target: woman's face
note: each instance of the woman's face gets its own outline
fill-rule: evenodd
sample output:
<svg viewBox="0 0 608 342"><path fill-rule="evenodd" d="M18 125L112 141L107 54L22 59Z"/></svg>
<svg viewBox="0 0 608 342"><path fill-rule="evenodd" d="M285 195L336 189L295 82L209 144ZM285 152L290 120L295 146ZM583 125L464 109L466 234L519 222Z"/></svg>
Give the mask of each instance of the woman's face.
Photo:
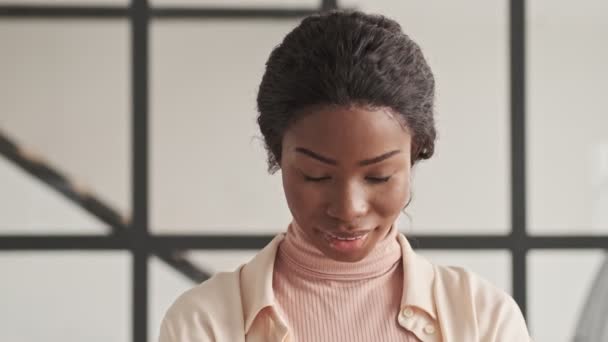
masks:
<svg viewBox="0 0 608 342"><path fill-rule="evenodd" d="M385 237L409 198L410 176L410 154L411 136L400 122L388 110L373 110L362 107L350 107L334 108L330 107L305 113L286 131L283 140L281 166L284 189L289 208L295 220L316 247L329 257L339 261L355 262L367 256L377 243Z"/></svg>

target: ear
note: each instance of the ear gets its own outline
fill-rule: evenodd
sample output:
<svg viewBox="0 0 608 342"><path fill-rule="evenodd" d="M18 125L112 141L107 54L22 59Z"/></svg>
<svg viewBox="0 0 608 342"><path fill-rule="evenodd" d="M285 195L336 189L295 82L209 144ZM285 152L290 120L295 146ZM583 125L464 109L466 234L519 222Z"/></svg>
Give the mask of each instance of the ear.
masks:
<svg viewBox="0 0 608 342"><path fill-rule="evenodd" d="M406 200L406 202L403 207L402 210L403 213L406 214L405 210L409 207L413 198L413 193L410 186L410 190L408 196Z"/></svg>

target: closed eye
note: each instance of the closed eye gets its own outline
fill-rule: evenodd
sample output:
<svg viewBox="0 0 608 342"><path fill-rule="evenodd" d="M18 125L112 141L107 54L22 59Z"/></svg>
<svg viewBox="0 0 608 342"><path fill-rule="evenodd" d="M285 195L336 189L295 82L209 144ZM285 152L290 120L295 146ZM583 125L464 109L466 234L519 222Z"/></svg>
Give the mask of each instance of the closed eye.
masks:
<svg viewBox="0 0 608 342"><path fill-rule="evenodd" d="M371 183L377 184L381 183L385 183L388 182L391 177L392 176L389 176L385 177L366 177L367 180Z"/></svg>
<svg viewBox="0 0 608 342"><path fill-rule="evenodd" d="M319 182L330 179L330 177L329 176L317 177L304 176L305 180L308 181L315 182Z"/></svg>

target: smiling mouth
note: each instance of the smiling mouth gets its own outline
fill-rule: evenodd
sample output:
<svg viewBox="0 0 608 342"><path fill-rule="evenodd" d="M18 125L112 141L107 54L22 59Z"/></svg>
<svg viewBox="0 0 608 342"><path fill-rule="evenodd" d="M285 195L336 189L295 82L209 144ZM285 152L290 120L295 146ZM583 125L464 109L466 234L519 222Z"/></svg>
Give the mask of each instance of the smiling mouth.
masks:
<svg viewBox="0 0 608 342"><path fill-rule="evenodd" d="M370 232L371 231L367 231L353 234L345 234L335 233L324 231L323 234L326 238L338 240L343 241L354 241L364 239Z"/></svg>
<svg viewBox="0 0 608 342"><path fill-rule="evenodd" d="M348 234L341 233L337 233L322 231L321 233L325 242L326 242L328 247L339 253L343 253L347 254L354 253L361 250L364 246L369 236L372 231L366 231Z"/></svg>

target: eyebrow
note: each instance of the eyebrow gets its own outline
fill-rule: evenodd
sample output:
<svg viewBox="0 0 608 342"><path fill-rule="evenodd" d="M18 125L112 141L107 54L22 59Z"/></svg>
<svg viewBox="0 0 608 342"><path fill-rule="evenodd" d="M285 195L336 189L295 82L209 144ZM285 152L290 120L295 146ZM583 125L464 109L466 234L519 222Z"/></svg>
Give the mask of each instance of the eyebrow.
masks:
<svg viewBox="0 0 608 342"><path fill-rule="evenodd" d="M336 160L329 158L323 156L317 153L302 147L296 147L295 151L322 162L331 165L337 165L338 163ZM365 166L381 162L401 152L401 150L394 150L372 158L363 160L358 162L358 165Z"/></svg>

